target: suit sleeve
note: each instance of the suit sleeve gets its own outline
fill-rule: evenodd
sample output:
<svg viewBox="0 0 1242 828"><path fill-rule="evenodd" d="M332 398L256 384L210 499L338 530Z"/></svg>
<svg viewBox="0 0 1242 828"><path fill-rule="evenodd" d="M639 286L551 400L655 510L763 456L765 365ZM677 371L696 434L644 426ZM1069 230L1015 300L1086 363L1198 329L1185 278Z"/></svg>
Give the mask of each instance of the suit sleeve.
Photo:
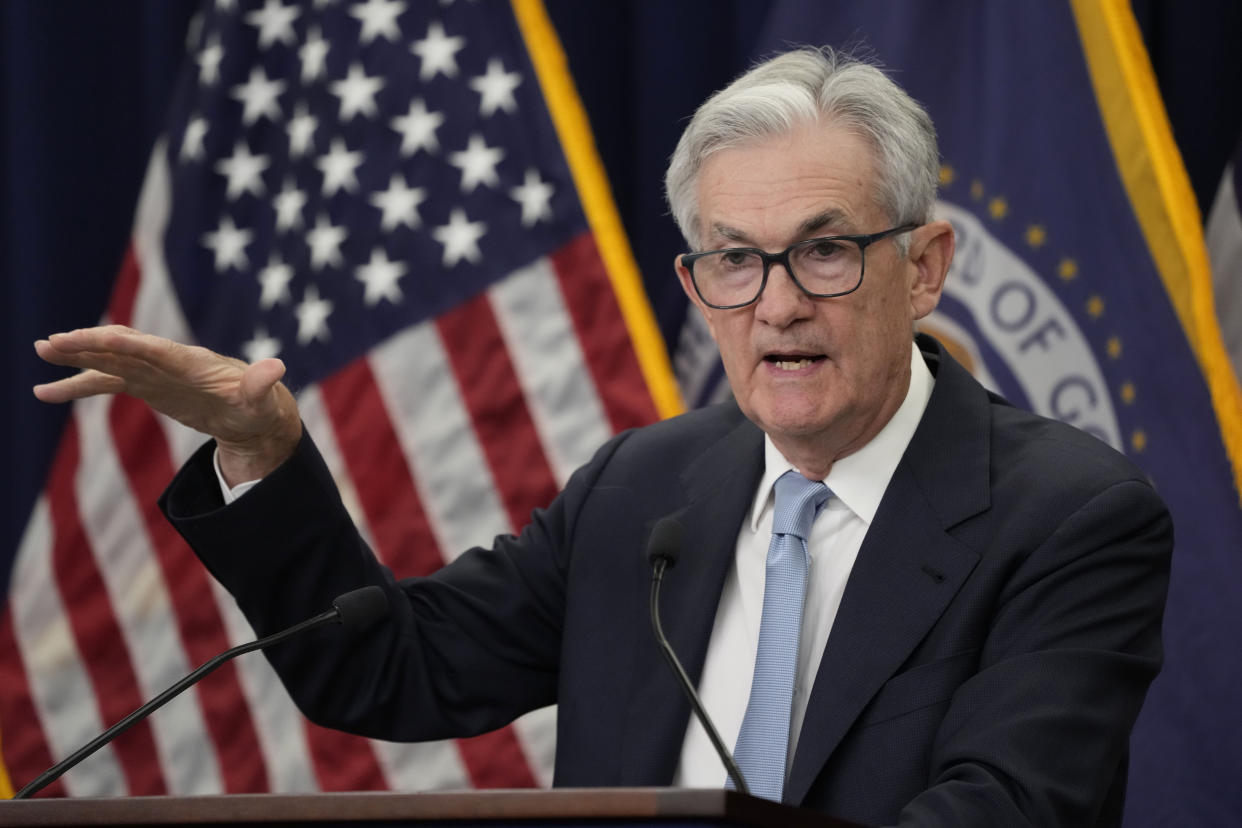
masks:
<svg viewBox="0 0 1242 828"><path fill-rule="evenodd" d="M180 471L161 499L161 508L213 575L231 593L259 636L269 634L330 607L334 596L372 583L386 590L392 610L391 620L350 641L339 626L314 631L269 650L266 654L302 712L319 724L375 738L406 741L468 736L501 726L523 713L555 702L570 542L578 508L591 489L591 479L622 438L616 438L602 449L594 462L578 472L548 510L537 510L521 536L499 536L491 549L471 549L433 575L398 581L372 554L348 516L325 465L306 432L293 457L241 498L225 508L211 464L212 442L204 446Z"/></svg>
<svg viewBox="0 0 1242 828"><path fill-rule="evenodd" d="M1003 589L997 594L990 627L982 648L979 671L958 688L932 745L931 786L901 811L901 826L1051 825L1064 826L1119 824L1120 813L1107 813L1105 803L1123 800L1110 786L1123 783L1130 731L1162 659L1160 631L1169 573L1173 529L1166 508L1148 484L1134 480L1114 483L1076 509L1028 553L1014 559Z"/></svg>

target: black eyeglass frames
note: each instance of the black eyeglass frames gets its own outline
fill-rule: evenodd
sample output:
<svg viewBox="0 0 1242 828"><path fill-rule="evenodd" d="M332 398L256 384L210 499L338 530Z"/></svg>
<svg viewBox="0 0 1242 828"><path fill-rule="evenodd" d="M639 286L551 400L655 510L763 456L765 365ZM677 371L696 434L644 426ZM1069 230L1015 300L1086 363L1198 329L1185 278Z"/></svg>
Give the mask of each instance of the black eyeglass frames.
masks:
<svg viewBox="0 0 1242 828"><path fill-rule="evenodd" d="M782 264L796 285L807 295L817 298L833 298L854 292L861 285L865 269L865 249L877 241L918 228L918 224L908 223L876 233L817 237L798 242L779 253L771 253L755 248L733 248L686 254L681 257L682 264L689 270L696 292L705 304L715 309L734 309L756 302L765 288L771 266L776 263Z"/></svg>

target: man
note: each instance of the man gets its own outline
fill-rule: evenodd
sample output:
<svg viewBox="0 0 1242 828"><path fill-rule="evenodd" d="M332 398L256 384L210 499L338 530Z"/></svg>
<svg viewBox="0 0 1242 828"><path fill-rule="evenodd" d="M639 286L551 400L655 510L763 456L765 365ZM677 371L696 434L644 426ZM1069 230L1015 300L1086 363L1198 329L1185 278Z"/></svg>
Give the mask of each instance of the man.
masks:
<svg viewBox="0 0 1242 828"><path fill-rule="evenodd" d="M614 437L521 534L466 553L433 577L394 583L354 530L272 359L249 365L123 329L76 330L36 344L43 359L88 370L35 391L48 402L124 391L214 437L179 473L162 501L166 513L263 634L299 620L354 586L381 584L394 604L393 621L356 642L330 630L268 654L303 711L321 723L384 739L426 739L480 733L542 704L558 703L557 785L721 785L725 780L647 633L645 545L656 521L676 513L688 538L664 592L665 626L748 779L763 779L762 794L865 823L924 825L1113 825L1121 819L1129 731L1161 659L1159 634L1172 540L1168 513L1138 470L1091 436L1014 409L984 391L933 339L912 339L913 324L936 306L953 251L952 227L932 219L937 163L934 131L921 108L875 68L825 51L801 50L758 66L704 104L683 135L667 176L670 205L695 254L677 257L677 275L718 342L736 401Z"/></svg>

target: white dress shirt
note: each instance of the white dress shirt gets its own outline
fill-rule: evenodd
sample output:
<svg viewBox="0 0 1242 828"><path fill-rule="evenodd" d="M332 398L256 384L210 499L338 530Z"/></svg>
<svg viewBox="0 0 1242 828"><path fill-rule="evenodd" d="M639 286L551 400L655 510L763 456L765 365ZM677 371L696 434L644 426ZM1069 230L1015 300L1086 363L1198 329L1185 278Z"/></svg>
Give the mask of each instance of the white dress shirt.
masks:
<svg viewBox="0 0 1242 828"><path fill-rule="evenodd" d="M835 462L824 482L833 493L813 523L808 544L810 562L791 715L791 729L787 766L792 763L814 680L855 559L889 482L916 429L930 397L934 381L918 349L912 346L910 385L902 405L881 431L861 449ZM738 535L734 563L726 577L698 688L704 706L726 746L735 745L748 702L758 644L766 574L766 563L774 512L774 484L781 475L793 468L765 435L765 467L751 507ZM691 715L673 785L689 787L722 787L727 775L698 719Z"/></svg>
<svg viewBox="0 0 1242 828"><path fill-rule="evenodd" d="M225 505L232 503L259 483L261 479L257 479L243 482L231 488L226 482L219 463L219 448L213 452L213 466L218 480Z"/></svg>

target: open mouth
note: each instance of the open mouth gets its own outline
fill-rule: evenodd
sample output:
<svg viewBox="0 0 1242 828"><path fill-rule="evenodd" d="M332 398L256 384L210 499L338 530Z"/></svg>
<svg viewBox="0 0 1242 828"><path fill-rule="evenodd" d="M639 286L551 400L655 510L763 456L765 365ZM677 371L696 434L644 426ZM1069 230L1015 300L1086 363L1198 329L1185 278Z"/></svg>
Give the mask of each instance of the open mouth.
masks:
<svg viewBox="0 0 1242 828"><path fill-rule="evenodd" d="M795 371L806 368L826 358L822 355L784 354L769 354L764 357L765 361L775 366L778 370L787 371Z"/></svg>

